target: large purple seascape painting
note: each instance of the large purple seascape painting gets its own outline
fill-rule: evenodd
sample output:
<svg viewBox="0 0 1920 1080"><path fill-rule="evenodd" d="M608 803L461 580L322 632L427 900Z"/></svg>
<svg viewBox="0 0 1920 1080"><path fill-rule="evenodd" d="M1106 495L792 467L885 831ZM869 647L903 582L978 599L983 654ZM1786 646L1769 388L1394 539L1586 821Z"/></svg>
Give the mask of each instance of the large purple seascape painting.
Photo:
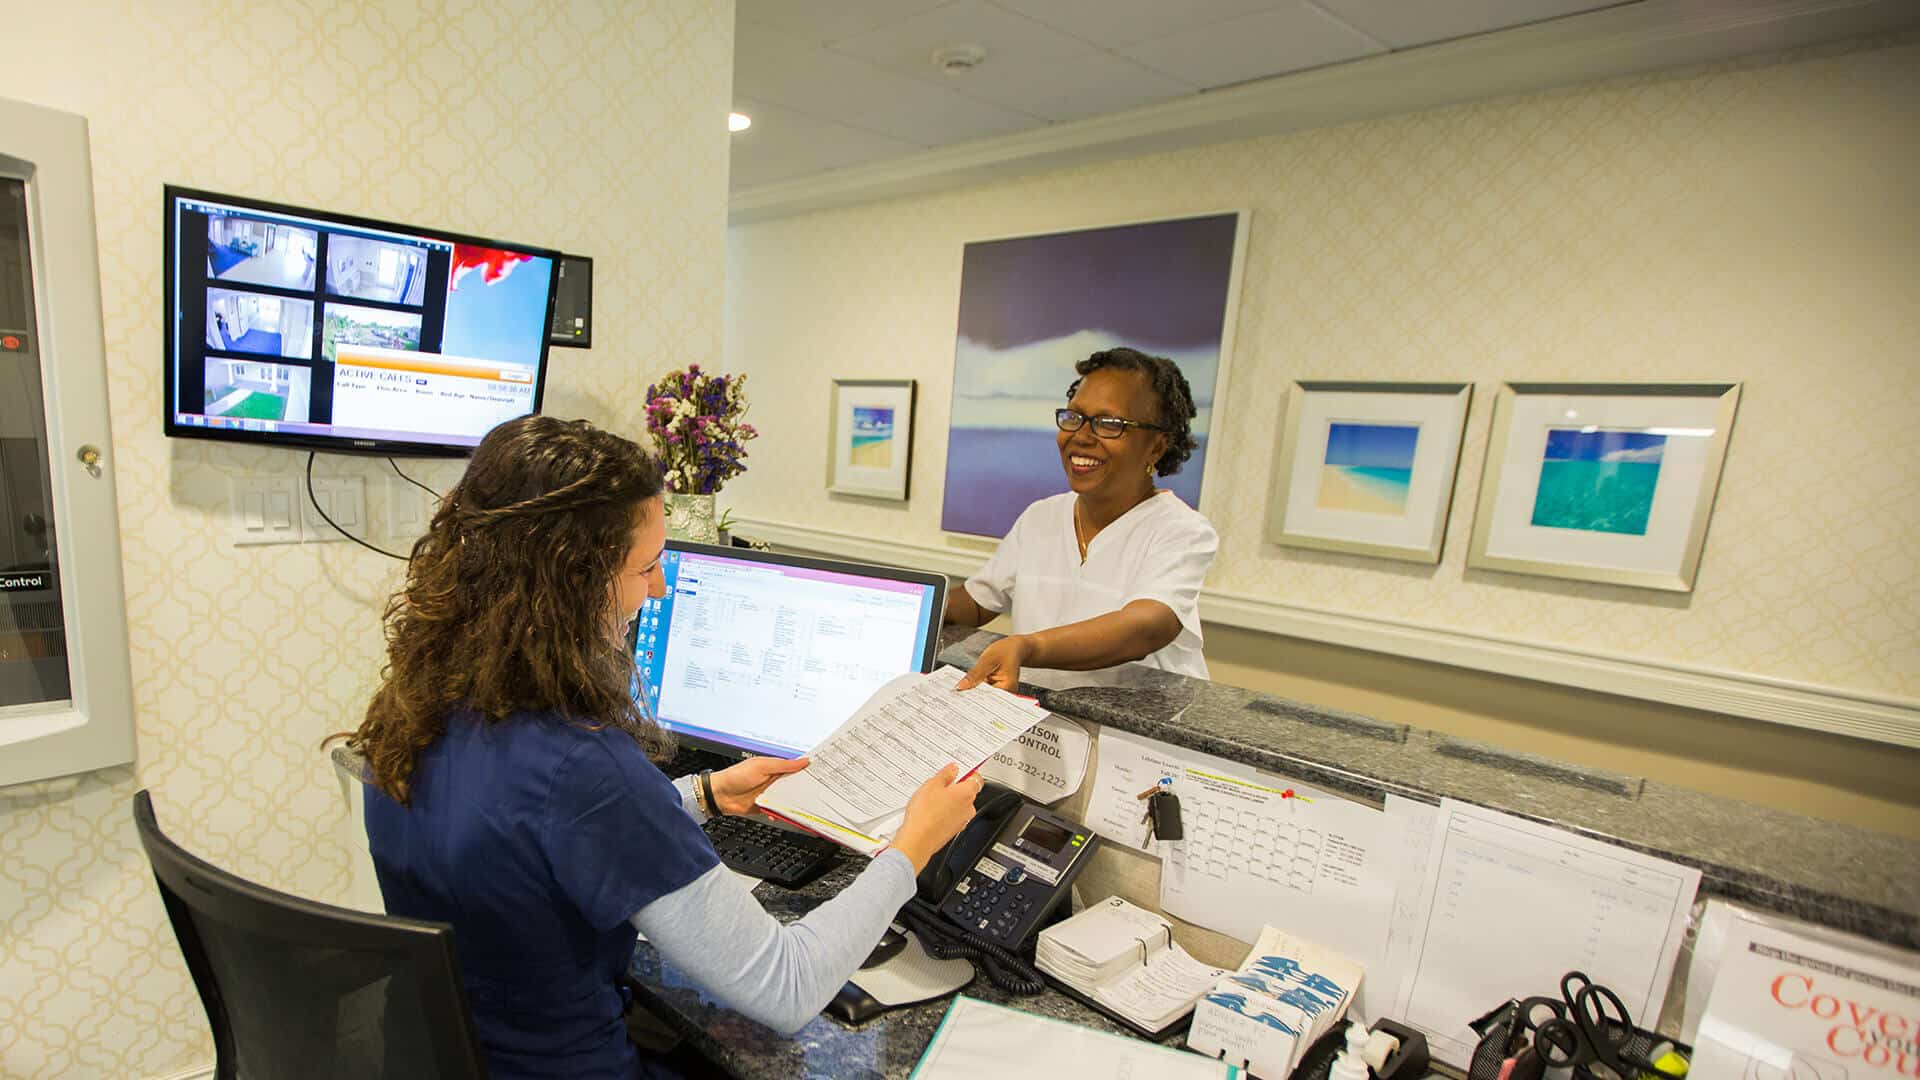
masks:
<svg viewBox="0 0 1920 1080"><path fill-rule="evenodd" d="M1179 473L1160 482L1197 508L1208 462L1209 436L1231 298L1240 214L1226 214L967 244L964 252L942 522L944 531L1000 538L1030 501L1068 490L1055 443L1054 410L1064 405L1076 362L1096 351L1122 345L1174 359L1189 381L1198 413L1191 426L1198 448Z"/></svg>

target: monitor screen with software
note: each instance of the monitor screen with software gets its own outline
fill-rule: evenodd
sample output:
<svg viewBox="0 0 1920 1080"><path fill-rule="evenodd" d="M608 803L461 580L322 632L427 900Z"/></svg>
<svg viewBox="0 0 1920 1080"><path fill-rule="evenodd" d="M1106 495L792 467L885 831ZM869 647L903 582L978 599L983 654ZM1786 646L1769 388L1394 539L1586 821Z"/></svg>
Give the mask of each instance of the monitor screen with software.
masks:
<svg viewBox="0 0 1920 1080"><path fill-rule="evenodd" d="M800 756L849 718L881 685L902 674L931 671L937 650L947 580L940 574L674 541L662 556L667 595L646 602L630 635L643 692L656 719L685 743L733 755Z"/></svg>

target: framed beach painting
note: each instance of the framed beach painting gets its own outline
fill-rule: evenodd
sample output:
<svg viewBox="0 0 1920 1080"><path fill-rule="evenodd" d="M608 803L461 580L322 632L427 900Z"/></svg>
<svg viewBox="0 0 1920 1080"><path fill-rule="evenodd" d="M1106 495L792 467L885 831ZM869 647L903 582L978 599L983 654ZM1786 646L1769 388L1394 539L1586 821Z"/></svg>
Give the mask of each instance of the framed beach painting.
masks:
<svg viewBox="0 0 1920 1080"><path fill-rule="evenodd" d="M1418 383L1337 381L1297 381L1290 390L1268 514L1267 540L1278 544L1435 564L1440 558L1472 393L1470 382Z"/></svg>
<svg viewBox="0 0 1920 1080"><path fill-rule="evenodd" d="M832 493L902 501L909 497L916 381L912 380L835 380L832 387L830 437L827 487Z"/></svg>
<svg viewBox="0 0 1920 1080"><path fill-rule="evenodd" d="M1468 563L1472 567L1684 592L1692 592L1737 408L1741 384L1508 383L1499 391Z"/></svg>
<svg viewBox="0 0 1920 1080"><path fill-rule="evenodd" d="M1217 417L1217 391L1224 386L1246 215L1237 211L1193 217L970 243L963 248L953 389L941 526L947 532L1002 538L1023 509L1034 500L1068 490L1055 439L1054 412L1065 404L1076 363L1097 351L1123 345L1173 359L1189 382L1198 414L1191 424L1197 448L1180 472L1158 482L1199 509Z"/></svg>

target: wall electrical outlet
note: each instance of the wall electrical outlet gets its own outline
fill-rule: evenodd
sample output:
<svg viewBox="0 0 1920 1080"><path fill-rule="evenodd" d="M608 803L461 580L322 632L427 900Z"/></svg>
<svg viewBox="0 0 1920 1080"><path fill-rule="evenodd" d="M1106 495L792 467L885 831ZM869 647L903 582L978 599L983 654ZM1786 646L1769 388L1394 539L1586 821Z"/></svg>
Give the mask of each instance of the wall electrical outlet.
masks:
<svg viewBox="0 0 1920 1080"><path fill-rule="evenodd" d="M425 533L429 519L435 508L434 497L414 484L398 476L388 476L385 485L385 535L390 538L413 540Z"/></svg>
<svg viewBox="0 0 1920 1080"><path fill-rule="evenodd" d="M231 520L230 527L232 541L236 546L302 542L304 533L300 503L305 497L299 481L290 477L256 477L233 478L230 483Z"/></svg>
<svg viewBox="0 0 1920 1080"><path fill-rule="evenodd" d="M344 541L343 531L365 540L369 527L366 505L364 478L357 477L313 477L313 497L308 500L303 483L300 492L305 525L305 539L309 542ZM315 507L316 500L334 524L329 524Z"/></svg>

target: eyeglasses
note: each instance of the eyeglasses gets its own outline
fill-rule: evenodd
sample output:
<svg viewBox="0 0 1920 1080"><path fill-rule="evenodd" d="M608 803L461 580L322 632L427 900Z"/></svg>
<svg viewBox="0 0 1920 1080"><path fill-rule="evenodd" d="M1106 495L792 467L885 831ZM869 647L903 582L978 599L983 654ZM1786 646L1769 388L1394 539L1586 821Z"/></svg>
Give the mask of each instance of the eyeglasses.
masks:
<svg viewBox="0 0 1920 1080"><path fill-rule="evenodd" d="M1090 424L1095 435L1103 439L1112 440L1121 438L1129 428L1140 428L1153 431L1166 432L1166 427L1110 416L1088 417L1072 409L1062 408L1055 412L1056 425L1061 431L1071 433L1080 430L1083 425Z"/></svg>

